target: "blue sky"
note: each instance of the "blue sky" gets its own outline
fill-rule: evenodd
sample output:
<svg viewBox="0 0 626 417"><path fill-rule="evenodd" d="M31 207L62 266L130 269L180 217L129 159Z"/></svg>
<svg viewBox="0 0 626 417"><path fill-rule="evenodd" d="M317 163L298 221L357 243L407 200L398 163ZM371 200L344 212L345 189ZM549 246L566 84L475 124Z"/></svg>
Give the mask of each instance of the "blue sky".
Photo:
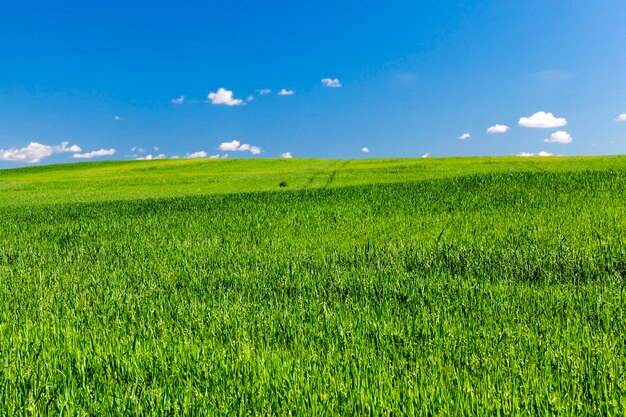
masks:
<svg viewBox="0 0 626 417"><path fill-rule="evenodd" d="M397 1L393 2L281 1L206 1L154 2L116 1L103 2L0 0L0 168L61 162L165 156L277 157L282 156L343 158L537 154L582 155L626 153L626 111L626 1L572 1ZM498 125L510 128L504 133L487 134L489 128ZM292 95L277 94L283 89Z"/></svg>

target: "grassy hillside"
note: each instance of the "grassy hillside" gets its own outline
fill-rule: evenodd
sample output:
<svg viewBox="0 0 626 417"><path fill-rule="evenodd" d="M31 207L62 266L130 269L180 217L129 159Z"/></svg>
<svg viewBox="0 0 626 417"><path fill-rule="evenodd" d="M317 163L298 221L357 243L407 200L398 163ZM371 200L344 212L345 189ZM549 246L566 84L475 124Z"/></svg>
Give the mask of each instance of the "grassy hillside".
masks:
<svg viewBox="0 0 626 417"><path fill-rule="evenodd" d="M0 414L65 414L72 415L332 414L515 415L520 414L625 415L626 407L626 157L603 158L462 158L423 160L252 160L113 162L0 171Z"/></svg>
<svg viewBox="0 0 626 417"><path fill-rule="evenodd" d="M449 178L471 175L513 172L564 172L568 171L626 169L626 156L608 157L530 158L510 157L423 159L367 159L363 160L275 159L176 160L136 161L116 161L35 167L0 171L0 205L44 204L63 202L85 202L130 199L175 197L278 190L280 182L287 182L289 190L328 188L375 183L394 183Z"/></svg>

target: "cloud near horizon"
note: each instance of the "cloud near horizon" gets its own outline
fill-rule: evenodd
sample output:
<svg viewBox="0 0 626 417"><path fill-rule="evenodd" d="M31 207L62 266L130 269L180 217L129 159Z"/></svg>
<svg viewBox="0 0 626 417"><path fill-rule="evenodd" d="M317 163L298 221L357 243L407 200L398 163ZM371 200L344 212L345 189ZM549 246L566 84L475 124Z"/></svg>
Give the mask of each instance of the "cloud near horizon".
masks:
<svg viewBox="0 0 626 417"><path fill-rule="evenodd" d="M521 152L516 155L517 156L524 157L528 157L537 156L544 157L553 156L553 154L546 151L540 151L540 152L536 154L531 152Z"/></svg>
<svg viewBox="0 0 626 417"><path fill-rule="evenodd" d="M64 153L75 153L83 151L78 145L69 145L69 142L62 142L58 145L46 145L36 142L30 142L26 147L18 148L0 149L0 160L9 161L13 161L31 163L36 163L47 157L57 154Z"/></svg>
<svg viewBox="0 0 626 417"><path fill-rule="evenodd" d="M132 152L140 153L145 153L146 151L145 149L137 146L134 146L130 148L131 153Z"/></svg>
<svg viewBox="0 0 626 417"><path fill-rule="evenodd" d="M369 153L369 148L367 147L363 147L362 149L361 147L361 152L365 153Z"/></svg>
<svg viewBox="0 0 626 417"><path fill-rule="evenodd" d="M206 158L208 155L209 154L205 151L196 151L198 152L188 153L185 156L186 159L193 159Z"/></svg>
<svg viewBox="0 0 626 417"><path fill-rule="evenodd" d="M238 140L234 140L230 142L224 142L219 145L218 149L221 151L233 151L238 152L249 151L251 154L256 155L260 154L263 150L259 147L248 144L241 144Z"/></svg>
<svg viewBox="0 0 626 417"><path fill-rule="evenodd" d="M212 92L208 94L208 99L211 103L215 105L238 106L244 104L243 100L234 98L233 92L224 88L219 88L217 92Z"/></svg>
<svg viewBox="0 0 626 417"><path fill-rule="evenodd" d="M114 155L116 153L116 149L112 148L110 149L100 149L98 150L85 153L75 153L73 154L73 158L78 159L91 159L95 157L110 156Z"/></svg>
<svg viewBox="0 0 626 417"><path fill-rule="evenodd" d="M281 153L280 158L286 159L290 159L294 157L293 156L291 152L286 152L282 154Z"/></svg>
<svg viewBox="0 0 626 417"><path fill-rule="evenodd" d="M548 143L552 143L567 144L571 143L573 140L572 136L567 132L565 131L558 131L554 133L548 138L544 139L544 142Z"/></svg>
<svg viewBox="0 0 626 417"><path fill-rule="evenodd" d="M555 117L552 113L548 113L541 111L535 113L529 117L524 117L520 118L518 124L520 127L531 128L542 128L546 129L563 127L567 125L567 120L564 118L559 118Z"/></svg>
<svg viewBox="0 0 626 417"><path fill-rule="evenodd" d="M501 125L497 124L488 128L486 132L488 134L500 134L507 133L510 129L510 127L506 125Z"/></svg>
<svg viewBox="0 0 626 417"><path fill-rule="evenodd" d="M165 159L168 157L164 154L160 154L156 155L149 154L144 157L138 157L134 159L137 160L154 160Z"/></svg>

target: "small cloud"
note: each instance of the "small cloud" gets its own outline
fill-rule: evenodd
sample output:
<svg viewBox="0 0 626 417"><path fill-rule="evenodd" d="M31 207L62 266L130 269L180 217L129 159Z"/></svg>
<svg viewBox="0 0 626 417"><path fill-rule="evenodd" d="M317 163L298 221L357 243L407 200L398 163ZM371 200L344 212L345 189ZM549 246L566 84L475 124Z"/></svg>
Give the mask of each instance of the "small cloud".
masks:
<svg viewBox="0 0 626 417"><path fill-rule="evenodd" d="M426 153L422 155L421 158L428 158L432 155L430 153Z"/></svg>
<svg viewBox="0 0 626 417"><path fill-rule="evenodd" d="M62 142L61 144L52 146L42 144L35 142L31 142L26 147L18 148L0 149L0 160L9 161L14 161L30 163L35 163L39 162L43 159L52 155L62 153L72 153L81 152L81 148L79 146L75 145L68 146L70 142Z"/></svg>
<svg viewBox="0 0 626 417"><path fill-rule="evenodd" d="M529 117L524 117L520 118L518 123L520 127L533 128L546 128L548 129L562 127L568 124L566 118L559 118L555 117L552 113L548 113L541 111L535 113Z"/></svg>
<svg viewBox="0 0 626 417"><path fill-rule="evenodd" d="M117 115L115 115L114 118L115 121L120 121L124 120L121 116Z"/></svg>
<svg viewBox="0 0 626 417"><path fill-rule="evenodd" d="M322 85L329 88L339 88L342 86L338 78L325 78L321 80Z"/></svg>
<svg viewBox="0 0 626 417"><path fill-rule="evenodd" d="M261 95L267 95L272 93L272 90L270 89L261 89L257 90L257 93Z"/></svg>
<svg viewBox="0 0 626 417"><path fill-rule="evenodd" d="M369 153L369 148L367 147L363 147L362 149L361 147L361 152L365 153Z"/></svg>
<svg viewBox="0 0 626 417"><path fill-rule="evenodd" d="M287 152L282 154L281 153L280 158L286 159L290 159L294 157L293 156L291 152Z"/></svg>
<svg viewBox="0 0 626 417"><path fill-rule="evenodd" d="M161 154L155 155L149 154L144 157L138 157L134 159L139 160L154 160L165 159L166 157L166 155L165 154Z"/></svg>
<svg viewBox="0 0 626 417"><path fill-rule="evenodd" d="M553 156L553 154L546 151L541 151L537 154L530 152L521 152L517 154L516 155L516 156L523 157L534 157L532 156L546 157Z"/></svg>
<svg viewBox="0 0 626 417"><path fill-rule="evenodd" d="M153 149L155 151L159 151L159 147L158 146L154 146Z"/></svg>
<svg viewBox="0 0 626 417"><path fill-rule="evenodd" d="M463 133L462 135L457 138L460 140L466 140L472 137L471 136L469 133Z"/></svg>
<svg viewBox="0 0 626 417"><path fill-rule="evenodd" d="M234 140L230 142L224 142L219 145L218 149L221 151L232 151L239 152L248 151L254 155L259 155L262 151L260 147L247 144L241 144L238 140Z"/></svg>
<svg viewBox="0 0 626 417"><path fill-rule="evenodd" d="M234 140L230 142L224 142L219 145L219 150L224 151L238 151L241 145L240 141Z"/></svg>
<svg viewBox="0 0 626 417"><path fill-rule="evenodd" d="M102 149L85 153L75 153L72 158L79 159L91 159L95 157L110 156L114 155L117 151L113 148L109 149Z"/></svg>
<svg viewBox="0 0 626 417"><path fill-rule="evenodd" d="M573 140L572 136L567 132L563 131L558 131L554 133L548 138L544 139L544 142L551 143L568 144L572 142Z"/></svg>
<svg viewBox="0 0 626 417"><path fill-rule="evenodd" d="M211 103L215 105L237 106L244 104L243 100L234 98L233 92L224 88L219 88L217 92L212 92L208 94L208 98Z"/></svg>
<svg viewBox="0 0 626 417"><path fill-rule="evenodd" d="M132 146L134 147L130 148L131 152L142 154L146 152L146 150L142 148L136 146Z"/></svg>
<svg viewBox="0 0 626 417"><path fill-rule="evenodd" d="M204 151L196 151L198 152L188 153L185 156L185 158L189 159L193 159L206 158L208 155L208 153Z"/></svg>
<svg viewBox="0 0 626 417"><path fill-rule="evenodd" d="M246 102L250 102L254 101L254 96L250 95L249 95L246 100L248 101Z"/></svg>
<svg viewBox="0 0 626 417"><path fill-rule="evenodd" d="M510 130L509 126L496 124L496 125L489 127L486 132L489 134L500 134L508 132Z"/></svg>
<svg viewBox="0 0 626 417"><path fill-rule="evenodd" d="M289 96L295 94L295 91L282 88L278 93L278 95L283 96Z"/></svg>
<svg viewBox="0 0 626 417"><path fill-rule="evenodd" d="M620 122L626 122L626 113L621 113L615 120L615 121Z"/></svg>
<svg viewBox="0 0 626 417"><path fill-rule="evenodd" d="M178 98L172 99L171 102L173 104L179 105L184 103L185 101L185 96L183 95Z"/></svg>

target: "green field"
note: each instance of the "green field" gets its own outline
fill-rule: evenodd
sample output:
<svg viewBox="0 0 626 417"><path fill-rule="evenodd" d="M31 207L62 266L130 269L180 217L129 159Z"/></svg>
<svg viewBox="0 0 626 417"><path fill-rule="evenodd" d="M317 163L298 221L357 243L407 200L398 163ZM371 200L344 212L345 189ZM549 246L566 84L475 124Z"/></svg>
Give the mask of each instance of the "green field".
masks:
<svg viewBox="0 0 626 417"><path fill-rule="evenodd" d="M475 158L336 160L177 160L92 163L0 170L0 415L402 415L626 415L626 157L544 158Z"/></svg>

